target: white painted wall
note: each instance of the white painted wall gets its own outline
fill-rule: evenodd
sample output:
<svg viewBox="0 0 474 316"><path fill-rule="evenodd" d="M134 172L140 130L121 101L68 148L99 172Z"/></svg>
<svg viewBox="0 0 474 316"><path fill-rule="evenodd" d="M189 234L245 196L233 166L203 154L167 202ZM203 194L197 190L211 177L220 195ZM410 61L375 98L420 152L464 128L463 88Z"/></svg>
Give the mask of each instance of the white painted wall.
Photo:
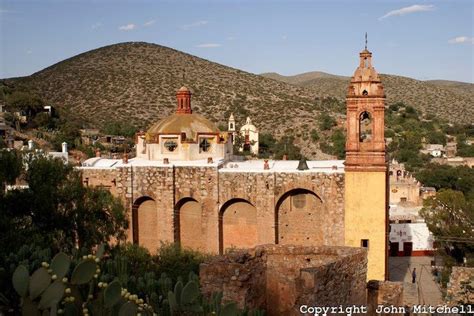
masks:
<svg viewBox="0 0 474 316"><path fill-rule="evenodd" d="M403 242L413 242L413 251L426 250L433 250L433 242L434 240L432 235L428 229L426 223L405 223L401 224L394 223L390 224L391 229L390 234L390 242L399 242L399 251L403 251Z"/></svg>

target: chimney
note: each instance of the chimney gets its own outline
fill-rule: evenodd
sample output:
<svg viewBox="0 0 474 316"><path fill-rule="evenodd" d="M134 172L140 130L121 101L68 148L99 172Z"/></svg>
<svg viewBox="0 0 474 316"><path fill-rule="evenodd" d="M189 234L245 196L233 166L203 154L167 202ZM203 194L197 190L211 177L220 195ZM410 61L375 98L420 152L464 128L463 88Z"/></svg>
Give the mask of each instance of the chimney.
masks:
<svg viewBox="0 0 474 316"><path fill-rule="evenodd" d="M284 154L282 160L288 160L287 154Z"/></svg>
<svg viewBox="0 0 474 316"><path fill-rule="evenodd" d="M213 158L212 157L208 157L207 159L207 163L210 164L214 163L213 162Z"/></svg>
<svg viewBox="0 0 474 316"><path fill-rule="evenodd" d="M164 158L163 160L163 164L169 164L169 158Z"/></svg>
<svg viewBox="0 0 474 316"><path fill-rule="evenodd" d="M29 150L33 150L34 146L34 144L33 140L29 139L31 140L28 140L28 148Z"/></svg>
<svg viewBox="0 0 474 316"><path fill-rule="evenodd" d="M62 144L62 153L67 153L68 152L67 148L67 144L68 143L64 142Z"/></svg>
<svg viewBox="0 0 474 316"><path fill-rule="evenodd" d="M96 157L101 157L101 153L100 149L97 149L96 152Z"/></svg>
<svg viewBox="0 0 474 316"><path fill-rule="evenodd" d="M122 158L122 162L125 164L129 163L128 162L128 154L126 153L124 153Z"/></svg>

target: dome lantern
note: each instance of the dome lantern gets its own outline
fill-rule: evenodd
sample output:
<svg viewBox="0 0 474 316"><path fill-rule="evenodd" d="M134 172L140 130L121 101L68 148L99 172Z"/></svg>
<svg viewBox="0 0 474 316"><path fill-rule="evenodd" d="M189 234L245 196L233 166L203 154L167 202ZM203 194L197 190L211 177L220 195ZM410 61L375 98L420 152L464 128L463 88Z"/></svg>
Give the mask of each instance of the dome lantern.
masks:
<svg viewBox="0 0 474 316"><path fill-rule="evenodd" d="M191 93L189 89L187 87L183 86L178 91L176 95L177 99L177 109L176 114L192 114L191 101Z"/></svg>

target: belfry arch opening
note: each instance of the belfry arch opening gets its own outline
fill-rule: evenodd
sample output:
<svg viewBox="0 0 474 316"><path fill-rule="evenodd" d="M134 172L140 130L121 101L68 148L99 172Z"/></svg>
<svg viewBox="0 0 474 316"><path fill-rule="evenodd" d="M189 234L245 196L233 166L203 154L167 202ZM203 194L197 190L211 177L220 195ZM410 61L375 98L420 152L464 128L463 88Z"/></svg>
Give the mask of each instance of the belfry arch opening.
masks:
<svg viewBox="0 0 474 316"><path fill-rule="evenodd" d="M228 201L221 207L221 211L219 213L219 251L222 255L227 248L250 248L256 246L258 241L257 230L257 211L254 205L245 199L236 198Z"/></svg>
<svg viewBox="0 0 474 316"><path fill-rule="evenodd" d="M275 244L322 245L324 236L323 217L323 209L322 200L312 191L305 189L298 188L289 191L282 195L278 201L275 208Z"/></svg>
<svg viewBox="0 0 474 316"><path fill-rule="evenodd" d="M372 118L370 113L366 111L365 111L360 114L359 119L359 142L365 143L366 142L370 142L372 139Z"/></svg>
<svg viewBox="0 0 474 316"><path fill-rule="evenodd" d="M202 206L198 201L190 197L180 199L174 208L174 237L175 241L185 248L189 248L202 251L206 249L206 243L205 234L203 233L203 229Z"/></svg>
<svg viewBox="0 0 474 316"><path fill-rule="evenodd" d="M161 237L159 234L158 212L156 203L154 199L148 196L142 196L133 202L132 211L132 239L133 243L144 247L152 251L156 251L160 244Z"/></svg>

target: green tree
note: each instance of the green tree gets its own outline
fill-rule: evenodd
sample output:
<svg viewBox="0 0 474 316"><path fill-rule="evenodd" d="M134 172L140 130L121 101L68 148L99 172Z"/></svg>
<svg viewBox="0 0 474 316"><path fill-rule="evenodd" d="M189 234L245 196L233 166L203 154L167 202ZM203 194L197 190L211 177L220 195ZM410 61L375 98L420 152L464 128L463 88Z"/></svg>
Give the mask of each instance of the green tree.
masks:
<svg viewBox="0 0 474 316"><path fill-rule="evenodd" d="M23 111L27 113L27 115L33 116L37 113L41 112L43 110L44 102L40 97L35 94L28 91L15 90L10 94L6 97L7 105L10 109L18 111Z"/></svg>
<svg viewBox="0 0 474 316"><path fill-rule="evenodd" d="M66 122L62 124L58 132L56 133L52 142L56 150L61 150L62 142L66 142L70 148L75 148L79 142L78 140L80 136L80 127L77 122Z"/></svg>
<svg viewBox="0 0 474 316"><path fill-rule="evenodd" d="M134 126L131 124L124 122L113 121L105 124L105 128L104 126L103 131L105 134L112 135L130 137L134 136L138 129Z"/></svg>
<svg viewBox="0 0 474 316"><path fill-rule="evenodd" d="M236 155L241 155L243 156L248 155L251 153L248 151L240 151L240 149L244 147L245 139L245 137L239 133L238 132L234 135L233 154Z"/></svg>
<svg viewBox="0 0 474 316"><path fill-rule="evenodd" d="M108 242L113 239L119 241L125 237L125 229L129 226L123 205L119 199L115 198L105 189L88 187L83 186L80 172L65 164L61 160L38 156L31 156L27 161L28 169L23 171L21 176L29 186L25 189L8 191L0 196L0 229L2 233L0 237L1 252L8 253L13 251L23 244L35 243L49 247L56 250L84 247L89 249L98 244ZM0 158L0 165L15 164L11 157L2 154ZM8 179L13 179L11 174Z"/></svg>
<svg viewBox="0 0 474 316"><path fill-rule="evenodd" d="M5 189L6 184L13 184L20 174L22 169L22 162L20 154L16 151L0 150L0 196L4 195Z"/></svg>
<svg viewBox="0 0 474 316"><path fill-rule="evenodd" d="M284 136L275 144L274 149L274 158L277 159L282 159L284 155L287 155L287 159L292 160L298 160L302 157L301 150L299 147L294 144L295 137L291 136Z"/></svg>
<svg viewBox="0 0 474 316"><path fill-rule="evenodd" d="M277 141L271 134L265 133L260 133L259 136L259 157L262 158L268 158L273 155L275 147Z"/></svg>
<svg viewBox="0 0 474 316"><path fill-rule="evenodd" d="M472 265L474 265L474 252L474 245L471 243L474 238L474 211L473 204L468 202L465 198L462 192L449 189L444 189L437 192L436 196L428 198L425 202L420 214L424 219L429 229L433 234L440 245L440 248L448 255L454 258L458 263L462 263L464 257L469 258Z"/></svg>
<svg viewBox="0 0 474 316"><path fill-rule="evenodd" d="M464 194L464 197L471 201L474 201L474 169L464 166L453 167L448 165L430 164L425 164L422 169L415 173L416 178L426 186L434 187L438 190L445 189L460 191Z"/></svg>
<svg viewBox="0 0 474 316"><path fill-rule="evenodd" d="M432 131L428 133L427 137L428 143L433 144L441 144L446 145L446 136L443 132L439 131Z"/></svg>

